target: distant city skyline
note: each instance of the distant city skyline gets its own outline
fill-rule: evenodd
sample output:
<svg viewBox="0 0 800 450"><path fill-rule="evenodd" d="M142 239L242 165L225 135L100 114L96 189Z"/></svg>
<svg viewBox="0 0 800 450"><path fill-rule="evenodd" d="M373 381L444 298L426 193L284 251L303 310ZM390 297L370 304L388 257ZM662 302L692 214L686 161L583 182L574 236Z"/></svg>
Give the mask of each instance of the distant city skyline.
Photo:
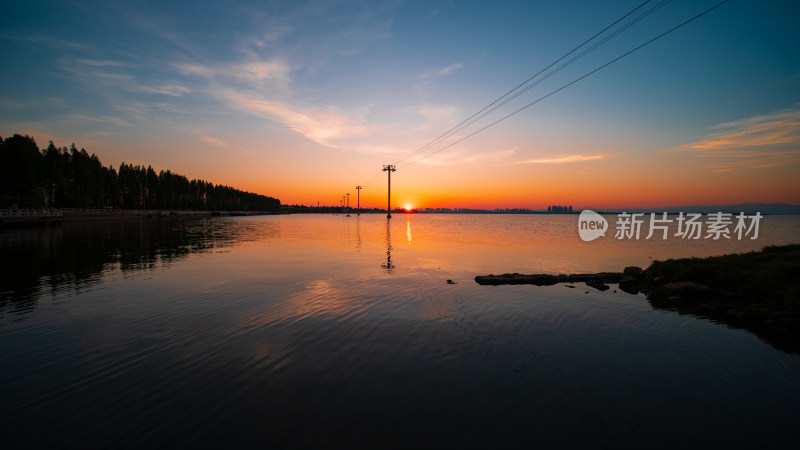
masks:
<svg viewBox="0 0 800 450"><path fill-rule="evenodd" d="M638 213L661 213L665 212L669 214L690 213L742 213L751 214L760 213L768 215L800 215L800 205L796 204L776 203L772 204L756 203L745 203L743 204L717 205L693 205L650 207L641 208L633 207L613 207L597 209L596 212L603 214L614 214L623 212ZM553 212L545 208L511 208L507 207L485 208L454 208L442 207L430 208L426 207L416 208L393 206L392 211L403 212L428 213L468 213L473 212L482 213L541 214L579 214L583 209L576 208L570 210ZM281 209L300 211L304 209L315 210L326 212L336 212L342 207L338 205L308 205L294 204L292 205L282 205ZM361 207L361 213L385 213L386 209L378 207ZM355 212L357 208L351 205L346 212Z"/></svg>
<svg viewBox="0 0 800 450"><path fill-rule="evenodd" d="M30 134L43 149L51 139L59 146L76 145L98 155L104 165L143 164L281 199L282 204L332 204L359 185L361 207L386 207L386 177L380 167L400 161L392 178L392 204L417 208L541 209L551 205L573 205L575 209L635 208L753 203L800 203L800 30L795 24L800 8L796 2L764 3L731 1L667 36L472 137L460 139L541 98L720 2L714 1L647 2L617 26L654 8L646 17L480 121L436 145L412 154L644 2L640 1L595 2L581 0L564 4L545 2L295 2L264 5L246 2L165 5L159 2L113 3L22 2L9 5L1 18L0 135Z"/></svg>

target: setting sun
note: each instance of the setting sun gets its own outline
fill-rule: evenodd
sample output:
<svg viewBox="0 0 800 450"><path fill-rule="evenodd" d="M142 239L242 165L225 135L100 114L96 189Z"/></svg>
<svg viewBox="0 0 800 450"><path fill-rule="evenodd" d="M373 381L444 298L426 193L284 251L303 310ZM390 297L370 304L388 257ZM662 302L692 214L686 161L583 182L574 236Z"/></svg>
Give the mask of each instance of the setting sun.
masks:
<svg viewBox="0 0 800 450"><path fill-rule="evenodd" d="M405 206L405 210L410 211L413 209L412 205L408 204L406 205Z"/></svg>

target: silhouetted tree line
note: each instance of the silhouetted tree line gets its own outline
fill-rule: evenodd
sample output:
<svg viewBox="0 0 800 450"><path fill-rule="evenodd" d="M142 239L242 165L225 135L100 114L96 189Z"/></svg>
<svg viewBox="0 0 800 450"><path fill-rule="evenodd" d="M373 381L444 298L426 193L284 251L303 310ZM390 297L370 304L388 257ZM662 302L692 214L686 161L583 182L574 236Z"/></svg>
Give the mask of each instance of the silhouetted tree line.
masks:
<svg viewBox="0 0 800 450"><path fill-rule="evenodd" d="M50 207L146 209L240 210L271 211L280 209L280 200L273 198L195 179L190 181L184 176L167 170L156 173L151 167L121 163L118 171L111 167L104 167L97 156L75 146L58 148L51 141L46 149L40 150L32 137L16 134L5 139L0 138L0 207Z"/></svg>

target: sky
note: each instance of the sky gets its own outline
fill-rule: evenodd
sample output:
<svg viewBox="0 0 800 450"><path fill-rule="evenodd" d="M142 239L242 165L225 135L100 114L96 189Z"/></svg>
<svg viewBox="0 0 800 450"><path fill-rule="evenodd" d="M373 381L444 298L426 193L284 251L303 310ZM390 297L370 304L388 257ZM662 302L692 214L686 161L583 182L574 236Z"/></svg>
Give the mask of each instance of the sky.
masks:
<svg viewBox="0 0 800 450"><path fill-rule="evenodd" d="M397 164L392 177L392 206L543 209L550 205L572 205L576 208L651 208L688 205L800 202L800 3L793 1L731 1L601 69L597 69L717 4L719 0L650 1L564 59L560 58L642 4L644 0L588 1L342 1L54 2L32 1L6 3L0 22L0 135L29 134L44 148L51 139L58 146L76 145L98 155L104 165L140 164L279 198L283 204L336 205L347 192L354 207L358 184L361 206L385 208L387 178L382 165ZM469 126L446 133L545 68L520 95Z"/></svg>

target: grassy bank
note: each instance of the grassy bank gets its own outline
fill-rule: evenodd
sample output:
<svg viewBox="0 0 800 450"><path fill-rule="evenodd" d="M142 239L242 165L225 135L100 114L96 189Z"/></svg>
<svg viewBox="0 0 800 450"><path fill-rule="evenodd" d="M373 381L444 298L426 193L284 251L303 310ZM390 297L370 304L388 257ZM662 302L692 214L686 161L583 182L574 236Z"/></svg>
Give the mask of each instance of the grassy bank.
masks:
<svg viewBox="0 0 800 450"><path fill-rule="evenodd" d="M481 276L475 277L478 284L529 284L546 285L559 283L584 281L589 286L602 290L609 289L604 283L618 283L621 290L633 294L644 293L653 307L701 316L734 327L747 329L782 350L800 354L800 244L767 247L760 251L703 258L688 258L654 261L646 270L630 266L621 273L558 275L540 274L528 275L512 274Z"/></svg>
<svg viewBox="0 0 800 450"><path fill-rule="evenodd" d="M800 245L769 246L760 251L704 258L688 258L656 261L635 279L627 278L620 283L620 288L633 286L644 292L653 307L702 316L733 327L748 329L777 348L789 352L800 353L800 270Z"/></svg>
<svg viewBox="0 0 800 450"><path fill-rule="evenodd" d="M690 258L656 261L643 273L646 285L651 286L650 296L676 300L696 298L722 302L736 307L749 314L754 314L766 320L800 324L800 262L800 245L769 246L760 251L705 258ZM696 287L680 295L680 282L696 283Z"/></svg>

